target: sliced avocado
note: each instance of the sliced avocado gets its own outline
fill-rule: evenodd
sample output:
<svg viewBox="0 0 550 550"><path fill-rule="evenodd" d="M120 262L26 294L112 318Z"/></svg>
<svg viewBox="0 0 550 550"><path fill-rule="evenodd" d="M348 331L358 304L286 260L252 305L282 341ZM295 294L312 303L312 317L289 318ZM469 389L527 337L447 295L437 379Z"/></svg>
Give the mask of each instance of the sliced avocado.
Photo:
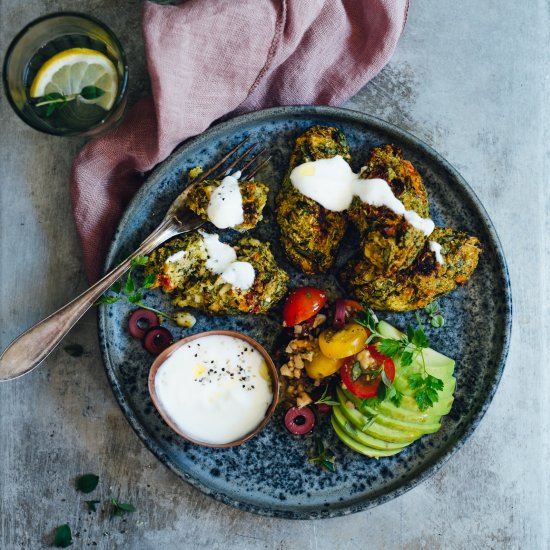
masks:
<svg viewBox="0 0 550 550"><path fill-rule="evenodd" d="M342 405L345 413L351 410L361 417L366 413L363 423L367 422L369 418L375 416L377 422L390 428L399 430L417 431L419 436L429 433L434 433L438 431L440 427L440 415L420 411L416 405L416 411L402 410L389 401L383 401L376 409L363 405L362 401L347 390L343 390L343 401L349 400L355 405L355 409ZM399 414L403 418L397 418ZM357 427L361 428L361 424Z"/></svg>
<svg viewBox="0 0 550 550"><path fill-rule="evenodd" d="M426 414L430 417L431 416L440 417L448 414L451 409L454 400L453 396L443 396L439 392L439 400L430 408L423 412L419 409L414 397L405 395L403 396L400 407L396 410L406 411L404 414L413 413Z"/></svg>
<svg viewBox="0 0 550 550"><path fill-rule="evenodd" d="M396 372L396 376L393 383L396 389L400 391L405 395L410 396L414 398L416 391L410 387L407 377L401 373ZM456 379L453 377L446 379L442 379L444 386L442 391L438 392L440 401L452 401L454 391L456 384Z"/></svg>
<svg viewBox="0 0 550 550"><path fill-rule="evenodd" d="M430 423L436 421L450 411L453 401L453 396L448 397L439 394L439 399L434 406L423 412L419 408L414 397L410 396L404 395L402 399L399 407L395 407L391 402L387 401L382 402L377 408L387 415L389 414L388 407L394 407L392 414L400 418L405 421L412 421L412 415L420 415L416 422L422 422L422 417L431 418L433 420L424 420ZM343 390L347 396L352 395L348 390ZM361 404L356 406L360 412L363 407Z"/></svg>
<svg viewBox="0 0 550 550"><path fill-rule="evenodd" d="M396 339L397 340L401 338L405 334L400 331L385 321L378 321L377 329L380 334L386 338Z"/></svg>
<svg viewBox="0 0 550 550"><path fill-rule="evenodd" d="M390 456L398 453L402 449L390 450L382 450L373 448L362 444L347 435L343 429L339 425L334 416L332 416L331 421L333 428L338 436L342 441L345 444L353 450L371 458L376 458Z"/></svg>
<svg viewBox="0 0 550 550"><path fill-rule="evenodd" d="M377 419L365 426L367 422L368 418L365 418L361 432L381 440L394 443L402 443L407 444L421 436L423 432L416 429L409 429L405 428L397 429L393 429L378 422ZM347 407L346 402L347 400L341 392L338 397L342 399L341 403L343 407Z"/></svg>
<svg viewBox="0 0 550 550"><path fill-rule="evenodd" d="M350 437L361 443L380 450L389 450L400 449L408 444L403 442L397 443L384 441L369 435L362 431L366 423L367 419L356 410L341 405L339 406L333 406L332 410L333 414L341 427L346 433Z"/></svg>
<svg viewBox="0 0 550 550"><path fill-rule="evenodd" d="M398 360L394 361L396 369L394 385L403 395L400 406L396 406L393 402L386 400L373 407L354 395L349 390L337 387L337 399L341 405L333 407L331 421L336 433L345 444L356 451L370 457L391 456L426 433L434 433L439 430L441 417L449 412L453 404L456 380L453 376L455 363L453 359L447 357L431 349L424 349L422 356L415 357L412 365L404 369ZM439 400L431 407L425 411L420 410L415 399L416 391L409 386L408 377L415 372L424 372L424 365L427 372L443 381L444 387L438 394ZM384 321L378 323L378 330L384 338L400 339L404 334Z"/></svg>

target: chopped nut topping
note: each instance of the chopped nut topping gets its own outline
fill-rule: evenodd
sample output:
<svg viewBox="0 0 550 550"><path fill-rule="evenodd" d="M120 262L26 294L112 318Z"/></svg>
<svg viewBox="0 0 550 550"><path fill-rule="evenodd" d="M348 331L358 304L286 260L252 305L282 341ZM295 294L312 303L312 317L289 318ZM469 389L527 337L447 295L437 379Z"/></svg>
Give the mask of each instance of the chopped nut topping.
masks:
<svg viewBox="0 0 550 550"><path fill-rule="evenodd" d="M281 375L289 377L293 376L288 365L286 364L282 366L280 370Z"/></svg>
<svg viewBox="0 0 550 550"><path fill-rule="evenodd" d="M322 314L317 314L314 320L313 324L313 328L316 328L321 325L325 322L327 318L326 315Z"/></svg>
<svg viewBox="0 0 550 550"><path fill-rule="evenodd" d="M360 363L362 370L366 371L371 370L378 368L378 364L367 349L365 349L358 353L356 357L357 361Z"/></svg>
<svg viewBox="0 0 550 550"><path fill-rule="evenodd" d="M312 399L307 393L302 391L298 396L296 402L298 407L303 407L312 403Z"/></svg>

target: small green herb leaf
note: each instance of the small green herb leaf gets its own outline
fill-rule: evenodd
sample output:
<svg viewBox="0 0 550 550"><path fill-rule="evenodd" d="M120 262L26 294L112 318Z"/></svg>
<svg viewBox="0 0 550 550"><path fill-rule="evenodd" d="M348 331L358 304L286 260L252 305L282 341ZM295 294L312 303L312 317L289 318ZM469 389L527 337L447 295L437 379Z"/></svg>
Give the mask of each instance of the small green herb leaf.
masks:
<svg viewBox="0 0 550 550"><path fill-rule="evenodd" d="M54 535L53 546L61 548L66 548L73 544L71 530L68 524L64 524L56 528Z"/></svg>
<svg viewBox="0 0 550 550"><path fill-rule="evenodd" d="M403 368L407 367L411 365L413 361L413 353L409 351L404 351L401 356L401 364Z"/></svg>
<svg viewBox="0 0 550 550"><path fill-rule="evenodd" d="M351 376L353 381L357 381L362 374L363 373L360 362L356 360L353 364L351 371Z"/></svg>
<svg viewBox="0 0 550 550"><path fill-rule="evenodd" d="M335 463L336 458L333 452L329 448L325 448L323 443L321 440L317 440L315 446L315 455L308 458L308 461L313 464L317 463L324 469L332 473L336 472L336 468Z"/></svg>
<svg viewBox="0 0 550 550"><path fill-rule="evenodd" d="M151 273L146 276L142 285L142 288L146 289L151 287L155 284L156 280L156 275L153 273Z"/></svg>
<svg viewBox="0 0 550 550"><path fill-rule="evenodd" d="M415 389L419 388L424 385L424 379L421 373L415 373L408 378L408 382L411 389Z"/></svg>
<svg viewBox="0 0 550 550"><path fill-rule="evenodd" d="M109 296L105 295L101 297L95 302L95 305L106 304L108 305L113 304L117 302L123 298L116 296Z"/></svg>
<svg viewBox="0 0 550 550"><path fill-rule="evenodd" d="M82 345L78 344L69 344L63 347L64 351L69 355L73 357L80 357L83 355L84 349Z"/></svg>
<svg viewBox="0 0 550 550"><path fill-rule="evenodd" d="M138 304L143 298L143 296L139 291L128 296L128 301L133 304Z"/></svg>
<svg viewBox="0 0 550 550"><path fill-rule="evenodd" d="M430 315L431 315L435 314L438 310L438 305L437 301L435 301L425 306L425 311Z"/></svg>
<svg viewBox="0 0 550 550"><path fill-rule="evenodd" d="M426 386L438 391L442 391L444 387L444 384L442 380L435 377L429 374L426 378Z"/></svg>
<svg viewBox="0 0 550 550"><path fill-rule="evenodd" d="M396 393L392 396L390 398L393 403L396 407L400 407L404 394L400 391L394 388Z"/></svg>
<svg viewBox="0 0 550 550"><path fill-rule="evenodd" d="M37 102L43 102L57 100L64 99L65 97L64 95L58 92L52 92L40 98L38 98Z"/></svg>
<svg viewBox="0 0 550 550"><path fill-rule="evenodd" d="M432 403L434 403L438 401L439 400L438 396L438 392L432 388L428 387L424 390Z"/></svg>
<svg viewBox="0 0 550 550"><path fill-rule="evenodd" d="M79 95L85 99L90 100L98 98L104 95L105 91L99 87L93 86L84 86L81 91Z"/></svg>
<svg viewBox="0 0 550 550"><path fill-rule="evenodd" d="M378 412L377 414L369 415L363 415L367 417L367 421L365 423L362 427L362 431L364 432L370 428L375 421L377 416L378 416Z"/></svg>
<svg viewBox="0 0 550 550"><path fill-rule="evenodd" d="M110 290L115 293L120 293L122 289L122 285L120 281L116 281L112 286Z"/></svg>
<svg viewBox="0 0 550 550"><path fill-rule="evenodd" d="M120 503L116 498L111 498L111 518L116 516L120 516L126 513L131 513L136 511L136 508L132 504L128 503Z"/></svg>
<svg viewBox="0 0 550 550"><path fill-rule="evenodd" d="M127 294L131 294L134 292L135 288L135 282L132 276L130 271L127 278L125 283L124 290Z"/></svg>
<svg viewBox="0 0 550 550"><path fill-rule="evenodd" d="M414 335L411 341L412 343L415 347L423 349L429 347L429 343L425 334L422 328L415 330Z"/></svg>
<svg viewBox="0 0 550 550"><path fill-rule="evenodd" d="M101 503L100 502L100 500L91 500L89 501L85 501L86 504L89 511L92 512L96 512L97 510L97 504Z"/></svg>
<svg viewBox="0 0 550 550"><path fill-rule="evenodd" d="M316 401L315 400L315 404L324 404L332 406L336 406L339 405L339 402L333 399L331 394L328 394L328 386L326 386L321 397L321 398Z"/></svg>
<svg viewBox="0 0 550 550"><path fill-rule="evenodd" d="M424 377L421 373L417 373L410 376L408 380L409 385L412 389L416 389L415 398L417 404L420 410L423 411L430 407L439 400L438 392L442 390L444 386L443 381L431 375L427 374Z"/></svg>
<svg viewBox="0 0 550 550"><path fill-rule="evenodd" d="M415 394L415 399L418 406L421 411L424 411L430 407L433 406L433 402L431 401L429 397L424 390L421 390Z"/></svg>
<svg viewBox="0 0 550 550"><path fill-rule="evenodd" d="M372 398L367 398L363 399L360 406L359 407L360 412L368 416L370 414L369 412L365 410L365 406L371 409L376 409L380 406L381 402L381 401L378 397L374 397Z"/></svg>
<svg viewBox="0 0 550 550"><path fill-rule="evenodd" d="M360 312L355 321L362 326L369 329L370 332L376 336L380 336L377 330L378 319L372 310L369 308Z"/></svg>
<svg viewBox="0 0 550 550"><path fill-rule="evenodd" d="M429 323L435 328L439 328L443 326L445 322L442 312L437 301L435 301L424 307L425 311L428 315Z"/></svg>
<svg viewBox="0 0 550 550"><path fill-rule="evenodd" d="M77 478L75 484L77 490L83 493L89 493L93 491L98 486L99 476L92 474L86 474Z"/></svg>
<svg viewBox="0 0 550 550"><path fill-rule="evenodd" d="M145 266L148 262L149 258L146 256L137 256L132 259L131 264L132 267L141 266Z"/></svg>
<svg viewBox="0 0 550 550"><path fill-rule="evenodd" d="M441 315L436 315L432 317L431 316L430 323L434 328L439 328L443 326L445 322L444 317Z"/></svg>
<svg viewBox="0 0 550 550"><path fill-rule="evenodd" d="M384 355L388 357L395 357L400 351L402 347L402 344L400 340L390 339L384 339L377 342L376 346L379 352Z"/></svg>

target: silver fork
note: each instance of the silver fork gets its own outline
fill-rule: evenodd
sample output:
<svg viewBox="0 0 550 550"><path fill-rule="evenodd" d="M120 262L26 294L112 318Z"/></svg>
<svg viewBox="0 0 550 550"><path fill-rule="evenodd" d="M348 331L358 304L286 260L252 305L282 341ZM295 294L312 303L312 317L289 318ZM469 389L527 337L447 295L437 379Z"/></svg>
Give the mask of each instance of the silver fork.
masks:
<svg viewBox="0 0 550 550"><path fill-rule="evenodd" d="M238 150L249 140L248 136L231 150L216 164L193 180L189 186L174 200L161 223L142 243L135 252L109 272L91 287L69 303L22 334L10 343L0 357L0 381L13 379L29 372L41 363L59 343L71 328L96 301L107 290L128 270L135 256L146 255L164 242L173 237L196 229L206 223L186 206L187 196L193 185L211 176L216 180L233 171L237 171L240 163L241 179L251 179L271 157L263 155L265 148L256 151L257 144L252 144L242 153L237 155ZM235 159L231 160L232 155L236 155Z"/></svg>

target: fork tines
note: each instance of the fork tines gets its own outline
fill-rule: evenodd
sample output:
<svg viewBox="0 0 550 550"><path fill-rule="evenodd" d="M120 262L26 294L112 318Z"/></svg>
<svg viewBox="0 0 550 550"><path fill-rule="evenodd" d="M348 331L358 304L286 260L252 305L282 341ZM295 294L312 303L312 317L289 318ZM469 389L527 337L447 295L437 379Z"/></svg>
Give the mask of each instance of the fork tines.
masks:
<svg viewBox="0 0 550 550"><path fill-rule="evenodd" d="M225 166L225 164L251 137L247 136L234 147L219 161L207 170L199 175L193 182L203 181L212 175L212 179L220 179L232 172L241 171L240 180L249 180L267 163L271 156L263 156L267 148L263 147L256 151L258 144L254 143L241 153L229 164ZM244 162L240 167L238 165Z"/></svg>

